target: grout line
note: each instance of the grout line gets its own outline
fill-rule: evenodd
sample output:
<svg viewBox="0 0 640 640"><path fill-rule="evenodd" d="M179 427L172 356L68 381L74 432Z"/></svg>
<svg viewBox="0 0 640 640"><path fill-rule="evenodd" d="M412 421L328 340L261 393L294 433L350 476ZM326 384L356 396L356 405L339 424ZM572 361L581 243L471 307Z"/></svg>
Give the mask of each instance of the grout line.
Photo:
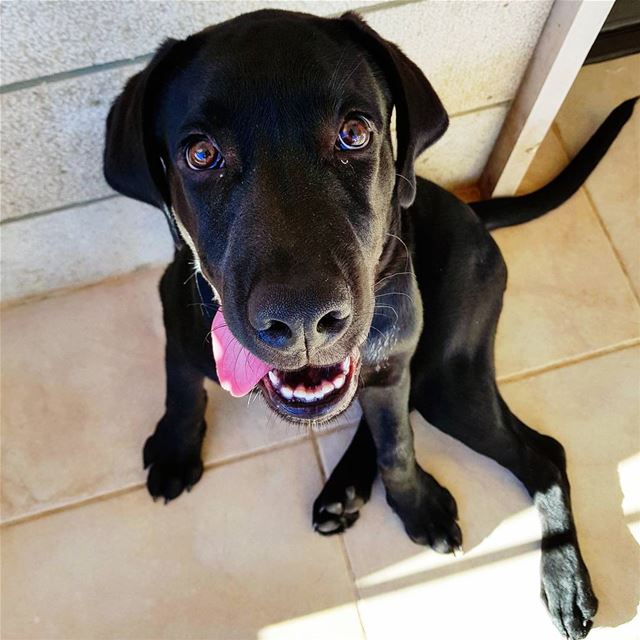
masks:
<svg viewBox="0 0 640 640"><path fill-rule="evenodd" d="M4 529L49 516L67 510L72 510L90 504L104 501L137 491L145 487L146 483L146 481L133 483L121 488L110 490L71 502L34 512L10 518L0 523L0 528ZM249 459L297 445L310 440L310 434L301 437L283 441L262 448L241 453L217 460L213 460L204 464L204 472L220 467L245 461Z"/></svg>
<svg viewBox="0 0 640 640"><path fill-rule="evenodd" d="M323 463L318 442L315 433L312 432L311 437L312 444L314 452L319 468L321 476L321 479L324 485L328 478L325 472Z"/></svg>
<svg viewBox="0 0 640 640"><path fill-rule="evenodd" d="M145 484L141 483L134 483L114 490L97 494L67 503L58 505L38 511L9 518L0 522L0 531L14 526L40 519L63 511L76 509L86 505L103 501L131 493L140 489Z"/></svg>
<svg viewBox="0 0 640 640"><path fill-rule="evenodd" d="M36 218L42 217L47 215L64 211L71 209L81 208L92 204L106 201L117 198L121 198L125 197L118 193L111 193L111 194L97 197L82 201L78 201L46 209L36 211L0 220L0 225L8 225L12 223L19 222Z"/></svg>
<svg viewBox="0 0 640 640"><path fill-rule="evenodd" d="M96 73L133 65L148 61L152 58L153 53L147 53L135 57L111 61L73 69L39 77L15 82L0 86L0 95L62 81Z"/></svg>
<svg viewBox="0 0 640 640"><path fill-rule="evenodd" d="M0 95L75 78L100 72L116 69L149 61L153 57L154 51L132 57L105 62L58 72L51 74L0 85ZM385 9L398 7L410 4L417 4L424 0L385 0L350 10L364 15ZM343 12L325 16L329 18L338 18Z"/></svg>
<svg viewBox="0 0 640 640"><path fill-rule="evenodd" d="M94 282L78 283L45 291L7 300L0 302L0 313L5 311L30 304L35 304L43 301L77 293L92 288L100 286L107 286L120 283L130 278L156 270L166 269L169 263L167 262L153 262L139 265L128 272L109 275Z"/></svg>
<svg viewBox="0 0 640 640"><path fill-rule="evenodd" d="M38 210L0 220L0 225L5 225L22 221L41 217L51 214L65 211L71 209L79 208L93 204L117 198L124 198L125 196L119 193L110 193L110 194L73 202L46 209ZM509 105L513 101L509 100L505 100L497 103L488 104L457 112L448 114L450 119L461 117ZM477 181L472 183L463 183L460 188L464 189L477 184ZM423 0L406 0L409 2L419 2ZM455 191L456 187L452 187L449 191Z"/></svg>
<svg viewBox="0 0 640 640"><path fill-rule="evenodd" d="M350 579L351 579L352 591L354 599L354 603L360 626L363 634L363 638L367 638L366 632L360 609L360 594L357 585L357 580L346 545L345 536L348 531L347 531L339 535L339 542Z"/></svg>
<svg viewBox="0 0 640 640"><path fill-rule="evenodd" d="M498 384L506 384L532 377L558 369L595 359L613 353L626 350L634 347L640 344L640 337L627 339L621 342L586 353L559 360L545 365L524 370L512 374L508 374L497 378Z"/></svg>
<svg viewBox="0 0 640 640"><path fill-rule="evenodd" d="M6 225L39 218L47 215L83 207L117 198L122 198L126 197L119 193L110 193L110 194L73 202L46 209L38 210L6 218L0 220L0 226ZM497 103L487 104L469 109L449 114L449 119L452 120L456 118L479 113L511 104L511 100L505 100ZM469 186L467 183L461 185L463 189ZM456 187L448 188L449 191L455 191ZM423 1L421 0L407 0L410 2ZM475 185L477 181L471 184Z"/></svg>
<svg viewBox="0 0 640 640"><path fill-rule="evenodd" d="M47 508L39 511L17 516L0 522L0 528L7 528L49 516L67 510L75 509L90 504L118 497L142 489L147 480L97 494L68 503ZM304 442L311 442L323 482L327 480L316 436L325 434L311 431L305 435L276 443L262 448L248 451L217 460L213 460L204 464L204 471L243 461L298 445ZM543 366L496 378L498 383L505 384L518 381L554 370L586 361L592 360L605 355L629 349L640 344L640 338L634 338L578 356L562 360ZM342 549L348 569L353 581L353 586L357 604L359 598L355 582L356 578L342 537ZM358 610L361 626L362 621ZM341 427L334 431L339 431Z"/></svg>
<svg viewBox="0 0 640 640"><path fill-rule="evenodd" d="M425 0L383 0L380 2L351 9L349 10L360 14L364 15L381 10L391 8L401 7L406 5L422 3ZM344 12L342 12L329 17L339 17Z"/></svg>
<svg viewBox="0 0 640 640"><path fill-rule="evenodd" d="M449 118L451 119L485 111L491 109L498 108L509 105L513 102L512 98L495 103L487 104L477 107L448 114Z"/></svg>
<svg viewBox="0 0 640 640"><path fill-rule="evenodd" d="M354 603L360 626L363 634L363 638L367 637L359 606L360 597L356 582L356 577L346 545L345 538L346 532L338 535L338 541L346 568L351 581L352 593L354 599ZM320 471L323 487L326 483L328 479L322 460L319 444L317 440L317 434L312 432L312 438L313 448Z"/></svg>
<svg viewBox="0 0 640 640"><path fill-rule="evenodd" d="M622 258L596 205L585 180L581 187L584 191L587 199L603 232L607 239L631 290L633 296L638 304L640 304L640 292L636 291L630 275ZM552 126L562 148L569 158L567 146L562 135L561 130L555 121Z"/></svg>
<svg viewBox="0 0 640 640"><path fill-rule="evenodd" d="M274 443L258 449L251 450L233 455L228 457L210 461L204 464L204 470L208 470L227 465L227 464L240 462L269 453L279 451L305 442L311 440L311 433L306 434L294 437L289 439Z"/></svg>

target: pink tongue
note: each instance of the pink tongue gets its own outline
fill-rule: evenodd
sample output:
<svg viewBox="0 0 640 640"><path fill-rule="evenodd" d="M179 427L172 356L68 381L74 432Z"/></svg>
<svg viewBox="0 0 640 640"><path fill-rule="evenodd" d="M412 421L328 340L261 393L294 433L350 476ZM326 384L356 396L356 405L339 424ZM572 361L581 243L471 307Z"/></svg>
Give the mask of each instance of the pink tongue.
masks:
<svg viewBox="0 0 640 640"><path fill-rule="evenodd" d="M222 388L235 397L242 397L251 391L262 377L267 374L271 367L257 358L239 343L228 328L220 308L214 318L211 332L214 358L216 363L217 374Z"/></svg>

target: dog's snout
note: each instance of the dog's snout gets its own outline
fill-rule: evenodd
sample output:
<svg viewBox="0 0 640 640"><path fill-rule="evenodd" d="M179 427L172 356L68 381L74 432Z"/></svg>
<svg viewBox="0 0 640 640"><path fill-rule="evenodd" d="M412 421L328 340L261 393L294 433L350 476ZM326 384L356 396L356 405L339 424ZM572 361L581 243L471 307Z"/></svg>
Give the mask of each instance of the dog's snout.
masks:
<svg viewBox="0 0 640 640"><path fill-rule="evenodd" d="M352 314L351 303L346 289L337 288L332 291L318 291L298 292L286 287L270 287L260 288L249 297L249 320L254 329L259 340L271 347L280 351L291 352L305 350L309 353L330 345L336 341L344 334L350 323Z"/></svg>

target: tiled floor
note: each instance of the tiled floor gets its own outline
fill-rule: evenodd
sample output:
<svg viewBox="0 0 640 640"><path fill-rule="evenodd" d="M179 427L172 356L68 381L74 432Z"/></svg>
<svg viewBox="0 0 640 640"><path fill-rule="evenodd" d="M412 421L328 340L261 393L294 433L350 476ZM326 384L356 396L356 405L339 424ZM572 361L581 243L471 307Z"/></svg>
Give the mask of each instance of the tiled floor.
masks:
<svg viewBox="0 0 640 640"><path fill-rule="evenodd" d="M139 272L121 280L5 310L2 325L2 430L3 442L2 639L245 639L274 640L435 638L550 639L557 637L538 598L539 525L523 489L504 470L413 416L419 459L457 498L465 540L463 556L445 557L412 544L385 503L379 482L358 524L342 538L322 538L311 531L309 510L326 474L346 446L352 426L317 435L299 432L267 415L259 401L248 405L211 386L205 457L208 471L193 491L167 506L152 502L145 491L140 449L163 409L162 328L156 288L159 270ZM639 293L640 108L596 172L570 202L541 220L494 234L509 264L510 280L497 343L498 370L504 395L523 420L560 439L567 448L575 512L584 552L601 604L592 638L640 638L640 621L636 615L640 591L640 478L638 383L640 379ZM584 69L527 178L526 189L546 182L617 102L640 91L640 55ZM354 423L357 407L342 422Z"/></svg>

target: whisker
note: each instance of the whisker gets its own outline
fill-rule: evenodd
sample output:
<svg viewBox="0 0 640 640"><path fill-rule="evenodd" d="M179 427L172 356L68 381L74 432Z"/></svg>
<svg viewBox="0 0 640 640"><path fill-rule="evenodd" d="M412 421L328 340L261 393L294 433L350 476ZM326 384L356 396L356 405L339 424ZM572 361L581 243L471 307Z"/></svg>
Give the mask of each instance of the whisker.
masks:
<svg viewBox="0 0 640 640"><path fill-rule="evenodd" d="M385 234L399 241L403 246L405 250L406 255L405 270L408 270L410 257L408 246L406 244L400 237L395 234L389 233Z"/></svg>
<svg viewBox="0 0 640 640"><path fill-rule="evenodd" d="M371 325L370 328L375 330L381 335L384 340L385 338L385 334L376 327L373 325Z"/></svg>
<svg viewBox="0 0 640 640"><path fill-rule="evenodd" d="M196 278L195 282L197 291L200 298L201 303L205 305L208 303L205 303L202 294L200 287L200 283L198 279ZM210 317L210 315L207 310L207 316ZM201 308L202 313L204 316L204 311L202 311L202 306Z"/></svg>
<svg viewBox="0 0 640 640"><path fill-rule="evenodd" d="M406 270L408 271L397 272L384 277L374 283L374 290L380 284L386 280L395 277L402 275L410 275L415 277L415 275L412 271Z"/></svg>
<svg viewBox="0 0 640 640"><path fill-rule="evenodd" d="M409 294L402 292L386 292L388 293L378 294L374 296L377 300L380 297L388 296L393 295L397 295L406 297L413 302L413 298Z"/></svg>
<svg viewBox="0 0 640 640"><path fill-rule="evenodd" d="M196 276L198 272L197 269L191 273L183 283L183 285L186 285L190 280Z"/></svg>
<svg viewBox="0 0 640 640"><path fill-rule="evenodd" d="M413 188L413 184L412 183L409 179L402 175L396 172L396 176L403 179L404 180Z"/></svg>
<svg viewBox="0 0 640 640"><path fill-rule="evenodd" d="M238 350L232 371L234 376L236 375L238 363L240 356L243 352L242 350ZM230 343L230 341L228 345L227 343L227 349Z"/></svg>
<svg viewBox="0 0 640 640"><path fill-rule="evenodd" d="M364 61L364 56L357 61L357 62L351 70L346 74L342 78L335 89L337 93L341 92L343 88L346 84L349 79L362 64Z"/></svg>
<svg viewBox="0 0 640 640"><path fill-rule="evenodd" d="M390 305L381 305L377 304L373 306L375 307L373 308L380 308L391 309L394 313L396 317L396 320L399 320L399 315L394 307ZM385 315L383 314L376 314L379 315Z"/></svg>
<svg viewBox="0 0 640 640"><path fill-rule="evenodd" d="M388 316L384 315L386 314L376 313L375 312L371 315L375 316L379 316L388 319ZM397 326L397 321L394 321L392 325L391 326L392 329L395 329ZM370 328L377 328L372 325L371 326Z"/></svg>
<svg viewBox="0 0 640 640"><path fill-rule="evenodd" d="M250 391L248 399L247 406L249 406L254 403L260 394L260 391L256 388L255 388Z"/></svg>

